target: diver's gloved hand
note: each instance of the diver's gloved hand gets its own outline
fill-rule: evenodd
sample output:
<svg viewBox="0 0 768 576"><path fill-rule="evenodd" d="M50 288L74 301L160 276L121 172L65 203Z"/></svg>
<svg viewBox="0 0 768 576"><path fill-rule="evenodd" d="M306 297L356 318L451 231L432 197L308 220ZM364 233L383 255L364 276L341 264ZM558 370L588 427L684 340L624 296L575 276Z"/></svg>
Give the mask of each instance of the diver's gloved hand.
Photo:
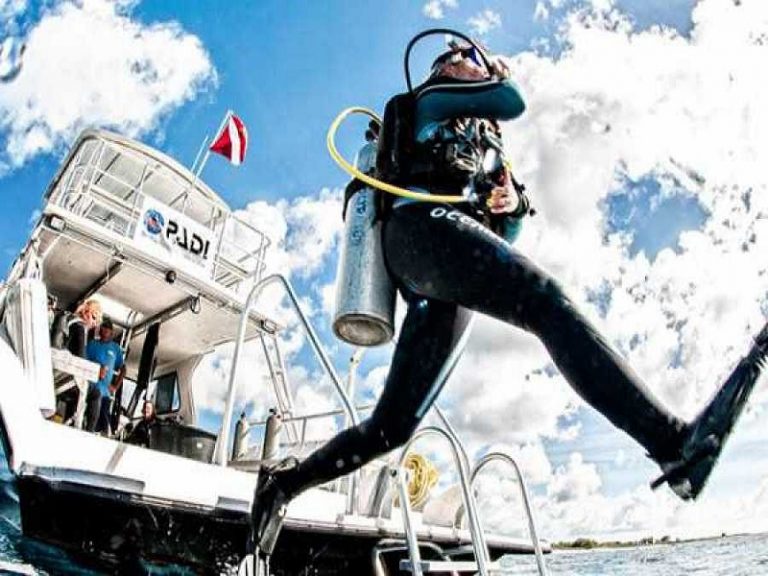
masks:
<svg viewBox="0 0 768 576"><path fill-rule="evenodd" d="M524 216L528 211L529 207L529 203L524 194L520 192L510 185L504 186L497 186L491 189L487 201L487 205L492 214L504 214L514 216Z"/></svg>
<svg viewBox="0 0 768 576"><path fill-rule="evenodd" d="M508 65L501 56L491 56L489 60L491 67L491 72L500 80L504 80L510 78L511 75L511 71Z"/></svg>

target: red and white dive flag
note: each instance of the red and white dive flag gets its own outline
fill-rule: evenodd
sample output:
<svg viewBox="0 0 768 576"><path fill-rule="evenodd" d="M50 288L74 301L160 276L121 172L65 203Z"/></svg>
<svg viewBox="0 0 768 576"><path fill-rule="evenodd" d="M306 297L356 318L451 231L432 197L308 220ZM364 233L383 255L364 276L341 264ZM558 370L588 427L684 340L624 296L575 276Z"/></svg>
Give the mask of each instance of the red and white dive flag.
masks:
<svg viewBox="0 0 768 576"><path fill-rule="evenodd" d="M230 114L220 133L211 145L209 150L227 157L233 165L240 165L243 161L245 157L247 146L247 131L241 119L234 114Z"/></svg>

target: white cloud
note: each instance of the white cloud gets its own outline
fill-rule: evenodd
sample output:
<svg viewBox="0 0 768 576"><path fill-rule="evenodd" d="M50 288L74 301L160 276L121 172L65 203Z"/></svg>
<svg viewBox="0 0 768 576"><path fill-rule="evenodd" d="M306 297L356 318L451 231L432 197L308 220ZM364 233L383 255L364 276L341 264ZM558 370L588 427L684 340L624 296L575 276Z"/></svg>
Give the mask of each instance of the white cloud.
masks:
<svg viewBox="0 0 768 576"><path fill-rule="evenodd" d="M422 13L428 18L437 20L445 18L445 8L449 8L454 9L458 7L458 0L430 0L422 7Z"/></svg>
<svg viewBox="0 0 768 576"><path fill-rule="evenodd" d="M570 457L567 467L562 467L557 469L552 480L547 487L547 494L551 500L558 503L576 500L582 500L598 492L602 483L595 466L591 464L584 463L583 456L577 452L573 452Z"/></svg>
<svg viewBox="0 0 768 576"><path fill-rule="evenodd" d="M501 27L502 23L501 15L493 10L486 9L469 18L467 22L472 32L477 35L484 35L493 30Z"/></svg>
<svg viewBox="0 0 768 576"><path fill-rule="evenodd" d="M302 196L291 201L281 200L273 204L263 201L256 201L249 204L243 209L235 212L237 216L267 234L271 242L267 260L267 273L278 271L288 274L296 274L305 278L318 271L323 264L327 263L326 258L337 245L343 225L341 217L341 205L342 193L340 189L324 189L316 196Z"/></svg>
<svg viewBox="0 0 768 576"><path fill-rule="evenodd" d="M137 136L156 129L160 118L215 82L216 75L209 57L198 38L183 31L175 21L145 25L131 17L132 2L114 2L107 0L84 0L78 3L60 2L45 11L40 20L27 32L23 71L0 91L0 134L5 142L0 161L11 168L18 167L35 155L62 148L83 128L92 125L112 127L129 136ZM15 10L23 4L16 2L3 5L0 9Z"/></svg>
<svg viewBox="0 0 768 576"><path fill-rule="evenodd" d="M0 41L0 82L6 83L15 79L20 72L22 65L25 46L21 40L11 35Z"/></svg>
<svg viewBox="0 0 768 576"><path fill-rule="evenodd" d="M585 290L610 286L610 304L601 326L628 352L632 364L660 396L688 417L696 411L762 322L765 290L761 280L767 265L756 257L758 247L768 242L764 220L767 180L761 168L766 160L766 134L753 128L768 121L767 88L757 83L751 71L766 57L766 47L756 40L768 29L768 7L758 2L744 2L741 6L706 0L695 8L690 40L664 28L635 33L628 19L614 11L580 9L567 15L562 32L565 50L557 59L525 53L512 60L515 76L526 96L529 112L504 130L508 145L540 211L521 240L521 247L558 276L583 305ZM691 191L710 216L703 229L682 235L679 252L663 251L652 262L641 253L630 258L626 233L605 239L603 199L621 186L621 178L673 178L695 188ZM750 207L741 198L751 188Z"/></svg>

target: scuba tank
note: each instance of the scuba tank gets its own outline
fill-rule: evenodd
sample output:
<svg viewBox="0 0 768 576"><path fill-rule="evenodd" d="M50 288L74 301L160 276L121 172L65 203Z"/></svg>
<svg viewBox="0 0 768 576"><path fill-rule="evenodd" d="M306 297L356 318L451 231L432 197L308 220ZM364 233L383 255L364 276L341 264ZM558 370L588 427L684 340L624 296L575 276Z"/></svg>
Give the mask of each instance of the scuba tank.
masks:
<svg viewBox="0 0 768 576"><path fill-rule="evenodd" d="M381 242L381 231L382 223L377 214L378 193L354 179L347 187L344 212L345 226L343 242L336 283L336 312L333 323L333 330L336 336L348 343L358 346L376 346L389 342L394 334L395 288L385 267ZM377 151L375 135L370 130L367 134L368 141L359 151L355 160L356 169L368 174L375 166Z"/></svg>

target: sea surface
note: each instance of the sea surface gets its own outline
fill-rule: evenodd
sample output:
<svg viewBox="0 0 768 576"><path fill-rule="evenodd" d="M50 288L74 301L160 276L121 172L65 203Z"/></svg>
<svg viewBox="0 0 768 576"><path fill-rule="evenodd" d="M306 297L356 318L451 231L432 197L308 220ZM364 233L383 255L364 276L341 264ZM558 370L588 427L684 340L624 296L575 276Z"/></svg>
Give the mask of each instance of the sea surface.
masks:
<svg viewBox="0 0 768 576"><path fill-rule="evenodd" d="M768 535L731 536L711 540L631 548L578 551L557 551L545 557L550 576L595 576L599 575L614 576L755 576L768 575ZM16 524L3 519L0 523L0 574L96 576L102 573L76 563L60 550L23 537ZM538 575L533 557L507 557L503 563L509 569L504 571L504 575ZM189 571L165 567L146 567L147 574L167 575L174 574L189 574Z"/></svg>
<svg viewBox="0 0 768 576"><path fill-rule="evenodd" d="M629 548L568 551L557 551L545 557L550 576L678 576L768 576L768 534L753 535L729 536L720 538L671 544ZM4 458L0 449L0 574L16 574L64 576L95 576L103 573L77 562L58 548L40 543L21 534L17 499ZM535 559L527 556L511 556L504 559L505 575L537 575ZM188 570L165 567L145 566L146 574L163 575L190 574Z"/></svg>

